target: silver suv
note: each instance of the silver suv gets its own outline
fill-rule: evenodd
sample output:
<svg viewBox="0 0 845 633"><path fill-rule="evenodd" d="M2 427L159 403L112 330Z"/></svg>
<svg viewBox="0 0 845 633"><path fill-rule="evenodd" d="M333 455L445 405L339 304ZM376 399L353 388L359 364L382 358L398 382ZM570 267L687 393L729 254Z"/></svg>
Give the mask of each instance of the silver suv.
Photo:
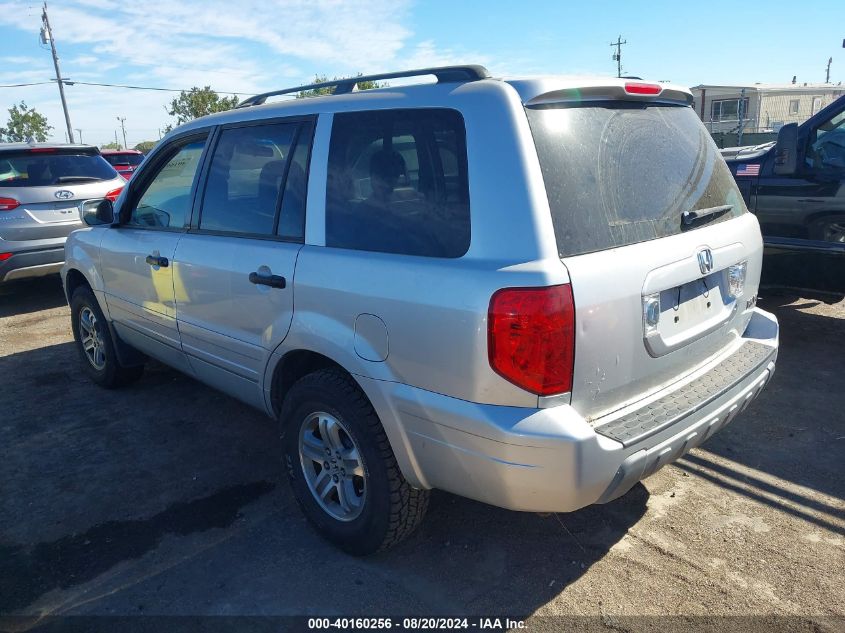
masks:
<svg viewBox="0 0 845 633"><path fill-rule="evenodd" d="M85 200L108 198L115 201L126 181L101 157L98 149L94 146L58 144L18 144L0 144L0 283L59 272L64 259L64 243L68 234L81 226L81 205Z"/></svg>
<svg viewBox="0 0 845 633"><path fill-rule="evenodd" d="M695 114L688 89L629 80L493 79L479 66L441 68L336 81L334 95L264 104L268 97L312 88L308 86L256 96L237 109L192 121L169 134L145 161L114 205L106 201L85 210L90 227L72 233L63 276L82 364L95 382L111 388L139 377L145 356L154 357L264 411L279 421L290 482L303 511L321 533L347 551L362 554L389 547L407 536L423 518L430 489L436 488L513 510L557 512L610 501L734 420L771 378L779 345L775 317L755 307L761 264L762 236L719 152ZM354 92L356 81L433 74L437 83Z"/></svg>

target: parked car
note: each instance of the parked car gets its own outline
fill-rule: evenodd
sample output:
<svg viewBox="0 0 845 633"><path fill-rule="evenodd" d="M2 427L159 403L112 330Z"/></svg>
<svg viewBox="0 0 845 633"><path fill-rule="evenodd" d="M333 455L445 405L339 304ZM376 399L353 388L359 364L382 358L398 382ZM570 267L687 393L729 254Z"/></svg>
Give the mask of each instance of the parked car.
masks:
<svg viewBox="0 0 845 633"><path fill-rule="evenodd" d="M43 143L31 144L17 143L13 144L0 144L0 283L59 272L64 259L64 244L68 233L81 226L81 205L85 200L108 198L115 201L125 182L101 156L98 149L94 146Z"/></svg>
<svg viewBox="0 0 845 633"><path fill-rule="evenodd" d="M760 220L765 246L763 283L834 292L840 294L845 293L845 96L842 96L802 124L791 123L780 128L777 142L753 147L728 148L722 151L750 209Z"/></svg>
<svg viewBox="0 0 845 633"><path fill-rule="evenodd" d="M100 151L103 156L118 172L122 176L127 180L131 178L134 172L144 159L144 155L141 151L127 149L117 150L108 150L104 149Z"/></svg>
<svg viewBox="0 0 845 633"><path fill-rule="evenodd" d="M303 512L322 534L349 552L364 554L391 546L409 535L425 514L429 490L435 488L517 511L568 511L612 500L730 423L764 387L775 369L779 323L755 306L763 245L756 217L748 212L729 170L692 108L688 89L629 80L492 79L482 67L468 65L334 81L335 95L263 105L268 97L314 88L302 86L253 97L236 109L192 121L169 134L152 152L116 202L90 203L84 216L90 226L71 235L63 276L82 367L97 384L112 388L140 377L144 356L152 356L279 419L288 476ZM353 92L356 81L434 74L437 83Z"/></svg>

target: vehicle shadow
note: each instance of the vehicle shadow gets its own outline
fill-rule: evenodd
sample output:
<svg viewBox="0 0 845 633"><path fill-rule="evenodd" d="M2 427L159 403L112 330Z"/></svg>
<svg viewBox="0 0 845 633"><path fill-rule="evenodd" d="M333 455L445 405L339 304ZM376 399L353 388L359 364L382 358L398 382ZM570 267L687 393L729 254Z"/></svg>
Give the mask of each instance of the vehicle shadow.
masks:
<svg viewBox="0 0 845 633"><path fill-rule="evenodd" d="M845 441L845 341L845 320L826 314L822 299L788 291L770 292L765 293L760 306L777 314L780 324L780 347L775 375L760 396L739 419L704 444L699 451L685 457L677 466L725 487L840 534L845 533L845 482L841 475ZM778 479L809 489L804 492L792 485L789 493ZM817 306L822 309L811 313L805 309Z"/></svg>
<svg viewBox="0 0 845 633"><path fill-rule="evenodd" d="M648 492L642 484L638 484L624 496L608 504L591 506L572 513L535 514L511 512L444 493L433 492L432 506L427 519L416 536L393 551L378 555L368 562L373 568L402 580L414 592L428 597L427 612L456 615L478 614L525 618L553 599L605 557L608 553L646 513Z"/></svg>
<svg viewBox="0 0 845 633"><path fill-rule="evenodd" d="M212 613L214 604L226 604L230 614L266 613L369 614L379 605L382 613L531 615L602 559L645 513L648 493L642 484L612 503L567 514L542 515L511 512L435 491L428 516L418 532L395 549L366 558L352 558L317 537L298 511L282 471L275 423L244 405L154 362L138 383L120 390L100 390L78 371L78 358L71 342L0 357L0 372L9 378L0 394L0 407L5 413L0 435L7 457L0 466L0 614L25 614L54 609L61 613L135 615L141 603L148 613ZM324 574L315 573L316 560L321 568L356 581L326 602Z"/></svg>
<svg viewBox="0 0 845 633"><path fill-rule="evenodd" d="M66 305L66 300L59 275L50 275L43 277L11 282L0 285L0 318L46 310Z"/></svg>

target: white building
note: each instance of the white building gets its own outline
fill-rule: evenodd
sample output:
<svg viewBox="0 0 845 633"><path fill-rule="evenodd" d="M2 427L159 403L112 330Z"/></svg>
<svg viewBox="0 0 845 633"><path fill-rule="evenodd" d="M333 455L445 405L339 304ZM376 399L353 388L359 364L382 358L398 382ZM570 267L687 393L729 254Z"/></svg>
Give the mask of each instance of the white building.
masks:
<svg viewBox="0 0 845 633"><path fill-rule="evenodd" d="M741 115L743 132L777 132L783 124L793 122L801 123L845 93L845 86L829 84L756 84L746 86L700 85L692 88L696 111L710 132L735 132L739 130Z"/></svg>

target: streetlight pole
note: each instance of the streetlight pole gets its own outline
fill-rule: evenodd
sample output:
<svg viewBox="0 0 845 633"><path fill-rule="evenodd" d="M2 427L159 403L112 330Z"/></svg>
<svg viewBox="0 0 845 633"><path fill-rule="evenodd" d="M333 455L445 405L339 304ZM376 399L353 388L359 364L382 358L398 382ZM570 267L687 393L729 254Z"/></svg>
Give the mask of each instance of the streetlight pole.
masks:
<svg viewBox="0 0 845 633"><path fill-rule="evenodd" d="M121 123L124 143L124 149L127 149L126 134L125 127L124 123L126 119L125 117L119 117L119 116L115 118Z"/></svg>
<svg viewBox="0 0 845 633"><path fill-rule="evenodd" d="M61 75L59 61L47 13L46 1L43 6L41 35L42 41L49 41L52 53L56 75L56 80L58 85L67 128L69 143L74 143L73 131L70 119L64 91L64 80Z"/></svg>
<svg viewBox="0 0 845 633"><path fill-rule="evenodd" d="M83 142L82 137L82 130L78 128L75 128L75 130L78 134L79 138L79 142L81 143Z"/></svg>

